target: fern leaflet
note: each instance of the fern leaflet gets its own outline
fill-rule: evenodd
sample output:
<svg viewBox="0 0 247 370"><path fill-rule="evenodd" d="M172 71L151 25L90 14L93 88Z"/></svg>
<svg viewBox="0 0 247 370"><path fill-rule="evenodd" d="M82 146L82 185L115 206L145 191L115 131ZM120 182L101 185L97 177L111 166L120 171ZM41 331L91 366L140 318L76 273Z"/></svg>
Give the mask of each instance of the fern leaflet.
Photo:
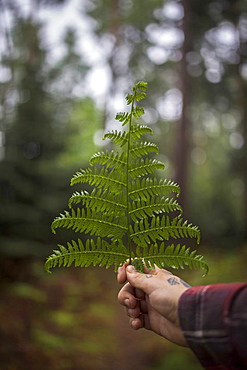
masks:
<svg viewBox="0 0 247 370"><path fill-rule="evenodd" d="M47 260L45 264L45 268L47 272L50 272L50 269L58 266L69 267L74 263L76 267L86 267L99 265L100 267L105 266L108 268L112 265L116 266L115 267L115 271L117 271L118 266L124 263L128 257L128 252L124 245L120 243L116 244L110 244L105 241L98 238L96 242L92 239L87 239L85 246L81 240L82 239L78 239L78 242L72 241L67 243L67 250L63 245L58 245L61 250L54 250L54 252Z"/></svg>

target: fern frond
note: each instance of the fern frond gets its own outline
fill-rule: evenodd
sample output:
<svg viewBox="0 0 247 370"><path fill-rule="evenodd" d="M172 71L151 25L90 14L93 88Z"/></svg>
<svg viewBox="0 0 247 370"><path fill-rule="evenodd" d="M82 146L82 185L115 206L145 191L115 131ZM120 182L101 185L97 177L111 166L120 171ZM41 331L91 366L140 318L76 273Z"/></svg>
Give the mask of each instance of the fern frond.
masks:
<svg viewBox="0 0 247 370"><path fill-rule="evenodd" d="M177 197L180 193L180 188L177 184L170 180L162 180L164 179L157 180L157 178L152 179L150 178L145 178L141 180L139 179L135 179L137 180L131 182L131 185L129 195L132 200L137 200L140 198L143 200L147 201L150 197L157 195L165 195L173 192L177 194Z"/></svg>
<svg viewBox="0 0 247 370"><path fill-rule="evenodd" d="M98 163L102 165L106 165L106 168L116 167L114 168L117 169L121 170L126 164L126 154L123 152L120 154L113 151L109 152L107 150L104 152L98 152L93 155L90 160L90 165L92 165L96 163Z"/></svg>
<svg viewBox="0 0 247 370"><path fill-rule="evenodd" d="M171 198L167 198L163 197L159 198L155 196L155 197L150 198L148 202L139 199L130 203L130 209L129 213L133 221L136 222L138 218L141 219L155 216L155 214L165 213L169 213L173 211L178 211L182 214L182 208L178 203L177 201Z"/></svg>
<svg viewBox="0 0 247 370"><path fill-rule="evenodd" d="M129 173L133 179L134 178L140 177L154 172L155 170L160 169L164 169L165 165L160 161L159 160L146 158L145 161L142 157L139 161L139 159L132 163L131 164L131 168L129 169Z"/></svg>
<svg viewBox="0 0 247 370"><path fill-rule="evenodd" d="M127 105L133 104L134 101L138 101L137 102L145 98L146 97L146 93L145 92L147 89L148 84L146 82L140 81L138 83L133 86L132 91L135 93L133 94L127 94L126 99Z"/></svg>
<svg viewBox="0 0 247 370"><path fill-rule="evenodd" d="M126 131L120 132L122 131L113 130L112 131L105 134L102 140L109 139L113 141L116 145L119 145L120 143L120 147L124 146L128 141L128 136Z"/></svg>
<svg viewBox="0 0 247 370"><path fill-rule="evenodd" d="M135 97L135 100L138 102L143 99L147 96L145 92L138 92Z"/></svg>
<svg viewBox="0 0 247 370"><path fill-rule="evenodd" d="M133 109L133 116L137 119L139 119L145 112L143 107L135 106L137 107Z"/></svg>
<svg viewBox="0 0 247 370"><path fill-rule="evenodd" d="M72 229L76 232L84 232L87 234L99 236L104 237L108 237L114 240L122 239L128 229L126 224L126 220L118 216L108 215L96 212L88 208L86 210L78 208L76 210L72 209L71 212L65 211L66 212L53 220L51 227L54 234L57 228L63 228Z"/></svg>
<svg viewBox="0 0 247 370"><path fill-rule="evenodd" d="M139 81L138 83L133 86L132 90L135 94L134 93L135 101L137 101L138 102L146 97L147 83L143 82L144 81Z"/></svg>
<svg viewBox="0 0 247 370"><path fill-rule="evenodd" d="M72 205L80 203L86 207L99 212L104 212L108 214L112 213L116 215L120 215L124 216L127 207L125 198L122 193L113 196L109 189L107 190L98 189L94 188L91 193L91 194L86 191L76 192L70 197L68 204L71 209Z"/></svg>
<svg viewBox="0 0 247 370"><path fill-rule="evenodd" d="M94 170L90 169L90 168L76 172L76 173L71 180L71 185L82 183L88 183L89 185L93 185L106 188L111 187L112 193L117 194L123 190L126 186L123 172L119 172L114 169L110 171L104 167L99 171L95 166Z"/></svg>
<svg viewBox="0 0 247 370"><path fill-rule="evenodd" d="M195 250L191 252L189 247L177 245L172 244L166 247L163 241L159 247L156 245L152 245L143 249L144 248L137 247L136 252L136 257L132 263L133 265L137 264L140 270L140 262L145 265L150 269L154 269L156 264L159 268L171 267L175 269L179 268L184 269L184 266L187 266L191 269L197 269L201 268L205 270L204 276L207 275L209 268L202 255L197 255Z"/></svg>
<svg viewBox="0 0 247 370"><path fill-rule="evenodd" d="M123 126L129 123L130 119L131 119L131 115L129 113L123 112L119 112L118 114L117 112L115 119L122 123L122 127Z"/></svg>
<svg viewBox="0 0 247 370"><path fill-rule="evenodd" d="M81 203L87 205L89 201L90 197L90 194L85 190L80 191L82 192L74 192L70 198L69 197L68 204L69 208L73 208L72 207L73 204L77 204Z"/></svg>
<svg viewBox="0 0 247 370"><path fill-rule="evenodd" d="M138 139L142 136L146 134L154 135L152 129L145 125L136 124L134 125L133 123L132 129L131 127L130 133L133 138L134 139Z"/></svg>
<svg viewBox="0 0 247 370"><path fill-rule="evenodd" d="M136 89L146 91L148 86L148 83L143 81L140 81L138 82L133 86L132 91L135 91Z"/></svg>
<svg viewBox="0 0 247 370"><path fill-rule="evenodd" d="M152 152L156 152L154 153L158 154L158 148L156 144L149 142L142 142L140 143L133 143L130 150L130 153L133 158L142 157L140 156L146 155Z"/></svg>
<svg viewBox="0 0 247 370"><path fill-rule="evenodd" d="M142 219L139 221L135 222L134 226L130 225L130 237L137 245L141 245L145 246L152 243L152 242L156 243L157 240L169 240L170 237L175 239L188 237L197 239L198 244L200 240L200 232L197 226L193 226L192 224L188 224L187 220L183 221L183 219L176 217L171 222L169 216L163 216L161 217L157 216L152 218L150 222L146 219Z"/></svg>
<svg viewBox="0 0 247 370"><path fill-rule="evenodd" d="M50 269L59 266L69 267L74 263L75 267L87 267L91 265L95 266L98 265L101 267L105 265L107 269L112 265L114 265L114 270L117 271L118 267L124 263L128 257L128 251L122 243L114 243L110 244L105 241L98 238L96 242L92 239L87 239L85 246L79 238L77 242L73 240L67 243L67 248L61 245L57 245L61 250L54 250L54 253L49 256L45 264L45 270L50 274Z"/></svg>
<svg viewBox="0 0 247 370"><path fill-rule="evenodd" d="M127 105L129 105L133 103L134 101L134 95L132 94L127 94L126 99L125 97Z"/></svg>
<svg viewBox="0 0 247 370"><path fill-rule="evenodd" d="M102 140L109 139L121 148L121 152L104 150L93 154L89 162L91 167L76 172L71 180L71 185L86 183L94 188L89 192L85 190L73 193L68 202L70 212L61 213L52 223L52 230L55 234L58 227L65 228L98 237L97 242L89 238L84 246L80 239L67 243L67 247L60 245L48 259L45 266L47 271L56 266L69 266L73 263L77 266L99 265L108 267L113 264L116 268L124 263L128 259L141 270L144 263L152 268L155 264L161 267L165 264L177 268L187 266L196 268L201 267L207 270L207 266L201 255L197 256L189 248L171 245L165 248L162 242L159 248L156 243L164 240L184 238L196 238L199 244L200 234L199 229L181 218L182 208L175 199L166 197L171 193L180 194L180 187L172 181L147 177L158 169L164 169L164 163L156 159L152 159L147 156L151 153L158 153L158 148L156 144L139 139L145 135L154 133L150 127L136 122L144 113L144 109L136 103L146 97L147 83L141 81L133 86L132 93L127 95L126 99L127 105L130 105L130 111L117 113L116 118L123 126L127 125L126 130L120 131L114 130L105 134ZM176 212L174 219L168 216L172 212ZM128 249L123 246L123 239L127 242ZM101 239L108 238L109 243Z"/></svg>

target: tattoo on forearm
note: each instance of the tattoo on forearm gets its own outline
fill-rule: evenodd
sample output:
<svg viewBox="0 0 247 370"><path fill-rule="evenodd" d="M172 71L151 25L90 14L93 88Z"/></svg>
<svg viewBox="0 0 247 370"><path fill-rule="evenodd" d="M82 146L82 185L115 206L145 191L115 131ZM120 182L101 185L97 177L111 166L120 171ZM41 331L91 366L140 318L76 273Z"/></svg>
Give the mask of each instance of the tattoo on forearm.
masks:
<svg viewBox="0 0 247 370"><path fill-rule="evenodd" d="M180 280L180 281L185 287L189 288L192 286L190 285L181 279Z"/></svg>
<svg viewBox="0 0 247 370"><path fill-rule="evenodd" d="M154 276L152 275L146 275L148 274L145 275L147 279L152 278Z"/></svg>
<svg viewBox="0 0 247 370"><path fill-rule="evenodd" d="M180 284L178 279L174 277L172 278L170 278L167 280L170 285L176 285Z"/></svg>
<svg viewBox="0 0 247 370"><path fill-rule="evenodd" d="M171 285L179 285L180 283L185 286L185 287L190 288L191 286L181 279L174 277L172 278L167 279L167 282Z"/></svg>

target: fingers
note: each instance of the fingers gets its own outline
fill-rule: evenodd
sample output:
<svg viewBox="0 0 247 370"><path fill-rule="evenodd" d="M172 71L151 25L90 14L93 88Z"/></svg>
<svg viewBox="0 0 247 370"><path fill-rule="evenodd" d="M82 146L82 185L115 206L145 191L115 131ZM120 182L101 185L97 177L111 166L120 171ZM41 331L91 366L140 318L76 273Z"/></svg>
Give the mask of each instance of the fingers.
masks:
<svg viewBox="0 0 247 370"><path fill-rule="evenodd" d="M129 323L132 329L137 330L141 328L143 328L143 323L141 319L139 318L131 318L129 321Z"/></svg>
<svg viewBox="0 0 247 370"><path fill-rule="evenodd" d="M118 283L122 284L126 282L127 278L127 276L126 269L129 264L129 261L128 261L123 264L124 265L118 268L117 277ZM154 267L156 268L151 270L144 266L144 273L147 274L157 275L158 273L162 271L162 272L166 272L170 274L172 274L171 273L163 269L161 269L156 266Z"/></svg>
<svg viewBox="0 0 247 370"><path fill-rule="evenodd" d="M145 292L144 294L143 290L136 288L134 290L134 294L137 299L140 300L144 300L145 298Z"/></svg>
<svg viewBox="0 0 247 370"><path fill-rule="evenodd" d="M132 318L138 318L140 315L141 314L140 307L137 305L136 307L132 309L130 308L125 308L127 316L131 317Z"/></svg>
<svg viewBox="0 0 247 370"><path fill-rule="evenodd" d="M136 293L134 288L131 284L127 283L120 291L118 295L118 300L120 304L127 307L132 309L136 307L138 302L136 299L135 295Z"/></svg>
<svg viewBox="0 0 247 370"><path fill-rule="evenodd" d="M120 304L128 308L132 309L136 307L137 306L140 308L141 312L147 312L147 308L145 299L145 295L143 291L134 288L131 284L127 283L120 291L118 295L118 300Z"/></svg>
<svg viewBox="0 0 247 370"><path fill-rule="evenodd" d="M118 297L119 303L129 308L134 308L137 306L138 302L142 312L148 312L145 304L145 293L149 295L157 284L156 277L159 274L169 274L169 272L165 270L159 269L157 266L154 270L150 270L145 267L145 274L137 272L135 268L127 262L118 269L118 282L123 283L128 279L129 283L126 284L120 291ZM150 278L154 277L154 279Z"/></svg>
<svg viewBox="0 0 247 370"><path fill-rule="evenodd" d="M151 327L148 314L142 314L137 318L130 318L129 323L132 329L137 330L144 328L148 330L152 330Z"/></svg>
<svg viewBox="0 0 247 370"><path fill-rule="evenodd" d="M122 284L126 282L127 279L126 268L128 266L129 262L126 262L122 265L124 266L119 267L118 270L117 277L118 283Z"/></svg>
<svg viewBox="0 0 247 370"><path fill-rule="evenodd" d="M155 278L155 275L157 275L160 269L158 270L159 269L150 270L146 269L147 273L145 274L137 272L137 270L132 265L128 265L126 269L126 273L128 282L135 288L136 288L136 292L138 292L142 291L143 293L150 294L153 289L153 285L154 283L152 278Z"/></svg>

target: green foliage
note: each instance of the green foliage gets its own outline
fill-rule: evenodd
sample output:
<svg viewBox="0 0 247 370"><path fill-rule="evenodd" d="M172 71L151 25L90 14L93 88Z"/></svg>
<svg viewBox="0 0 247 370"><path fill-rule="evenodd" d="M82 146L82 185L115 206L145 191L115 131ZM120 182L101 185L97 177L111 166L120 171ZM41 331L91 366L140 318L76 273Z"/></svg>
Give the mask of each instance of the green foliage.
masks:
<svg viewBox="0 0 247 370"><path fill-rule="evenodd" d="M69 200L70 212L66 211L55 219L52 224L52 230L55 234L57 228L70 228L77 232L88 234L96 238L87 239L85 246L80 239L67 243L67 247L59 245L60 250L56 250L46 261L45 268L49 273L51 268L57 266L85 266L96 265L109 267L114 264L116 269L128 259L138 270L142 271L144 264L150 267L158 266L162 268L166 265L173 268L182 268L186 265L190 268L204 268L207 274L208 268L201 255L196 255L196 251L191 252L189 247L165 243L172 239L195 238L198 244L200 240L200 232L197 226L193 225L182 219L182 209L176 199L166 197L169 193L174 193L178 196L180 192L179 186L171 181L147 177L157 170L164 169L164 164L156 159L142 158L152 152L159 153L156 145L147 141L139 141L141 137L147 133L152 134L152 130L148 127L135 122L144 112L144 108L135 105L146 96L147 83L139 82L132 88L132 93L126 96L127 105L131 105L130 113L122 112L117 114L116 119L128 128L124 132L113 131L106 134L103 139L109 139L122 148L121 152L110 151L97 152L90 158L90 167L76 172L71 181L71 185L86 183L95 187L91 192L83 191L74 193ZM73 207L79 203L82 207ZM175 212L174 218L169 215Z"/></svg>

